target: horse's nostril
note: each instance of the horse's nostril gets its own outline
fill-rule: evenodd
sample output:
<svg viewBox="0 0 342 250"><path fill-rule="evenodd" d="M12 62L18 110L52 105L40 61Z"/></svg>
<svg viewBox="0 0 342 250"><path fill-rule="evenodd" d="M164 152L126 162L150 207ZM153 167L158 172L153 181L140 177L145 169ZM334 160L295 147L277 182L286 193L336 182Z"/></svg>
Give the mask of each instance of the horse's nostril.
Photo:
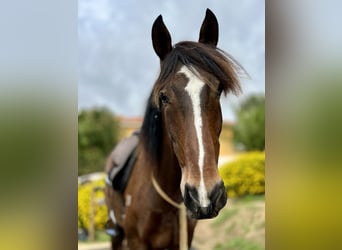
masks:
<svg viewBox="0 0 342 250"><path fill-rule="evenodd" d="M216 201L219 200L226 194L225 189L220 189L216 192L215 199Z"/></svg>
<svg viewBox="0 0 342 250"><path fill-rule="evenodd" d="M188 189L188 193L191 199L196 202L199 202L198 199L197 191L194 189L195 190Z"/></svg>
<svg viewBox="0 0 342 250"><path fill-rule="evenodd" d="M217 184L213 190L210 196L211 201L213 202L214 210L218 212L219 211L224 207L227 201L227 194L224 186L222 181L222 183Z"/></svg>
<svg viewBox="0 0 342 250"><path fill-rule="evenodd" d="M198 207L199 200L198 199L198 193L195 187L192 187L187 184L185 186L184 196L184 200L185 204L188 204L195 207Z"/></svg>

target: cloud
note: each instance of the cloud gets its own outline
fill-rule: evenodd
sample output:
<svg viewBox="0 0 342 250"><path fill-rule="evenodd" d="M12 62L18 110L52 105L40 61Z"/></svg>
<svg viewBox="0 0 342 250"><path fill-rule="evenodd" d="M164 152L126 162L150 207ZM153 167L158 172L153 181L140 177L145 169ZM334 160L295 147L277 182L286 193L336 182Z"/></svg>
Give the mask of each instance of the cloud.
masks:
<svg viewBox="0 0 342 250"><path fill-rule="evenodd" d="M242 1L237 2L219 1L131 1L117 1L101 0L91 1L79 0L79 109L94 106L106 105L116 113L121 115L134 116L143 114L146 100L150 92L159 70L159 63L158 58L154 53L151 40L151 26L156 17L161 14L171 34L173 43L183 40L197 40L200 26L203 20L206 8L209 7L216 15L219 21L220 28L219 47L235 57L246 69L251 76L252 80L242 82L245 95L252 93L264 93L265 71L264 55L265 49L264 2ZM235 104L240 100L231 96L229 100L224 100L222 104L223 115L225 119L234 119L231 106Z"/></svg>

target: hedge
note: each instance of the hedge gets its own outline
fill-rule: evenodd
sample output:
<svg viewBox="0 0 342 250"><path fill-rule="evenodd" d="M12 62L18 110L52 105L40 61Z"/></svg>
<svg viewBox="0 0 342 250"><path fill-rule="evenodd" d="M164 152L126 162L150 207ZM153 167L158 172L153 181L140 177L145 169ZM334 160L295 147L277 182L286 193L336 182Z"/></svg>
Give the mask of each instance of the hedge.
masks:
<svg viewBox="0 0 342 250"><path fill-rule="evenodd" d="M89 223L90 215L90 207L91 191L96 187L104 187L105 185L104 179L92 182L81 185L78 186L78 228L84 228L88 229L90 222ZM107 208L105 204L95 205L95 229L103 229L107 219ZM95 193L95 199L104 199L104 191L100 190Z"/></svg>
<svg viewBox="0 0 342 250"><path fill-rule="evenodd" d="M250 152L239 156L235 161L229 162L225 164L219 168L219 172L224 182L228 197L237 197L249 195L265 194L265 152Z"/></svg>

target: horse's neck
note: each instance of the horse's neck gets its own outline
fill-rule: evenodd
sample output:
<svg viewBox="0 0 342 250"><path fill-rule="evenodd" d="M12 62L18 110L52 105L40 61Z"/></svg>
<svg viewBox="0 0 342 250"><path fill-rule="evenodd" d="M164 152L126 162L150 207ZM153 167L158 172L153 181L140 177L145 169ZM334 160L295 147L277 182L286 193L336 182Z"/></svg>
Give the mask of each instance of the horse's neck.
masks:
<svg viewBox="0 0 342 250"><path fill-rule="evenodd" d="M162 148L161 156L160 161L154 172L155 177L157 181L163 190L167 194L176 202L180 202L182 198L180 190L181 170L179 164L171 147L165 139Z"/></svg>

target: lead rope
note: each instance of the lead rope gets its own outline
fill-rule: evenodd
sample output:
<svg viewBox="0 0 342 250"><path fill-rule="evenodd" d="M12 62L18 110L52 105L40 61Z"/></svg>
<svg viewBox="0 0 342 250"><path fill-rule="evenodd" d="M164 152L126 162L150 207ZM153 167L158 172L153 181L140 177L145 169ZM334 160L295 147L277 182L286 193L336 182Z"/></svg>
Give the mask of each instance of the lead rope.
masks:
<svg viewBox="0 0 342 250"><path fill-rule="evenodd" d="M187 225L186 208L183 202L179 204L172 200L161 188L158 184L154 177L153 173L152 176L152 183L155 189L160 196L166 201L173 206L179 209L179 226L180 224L179 233L180 233L179 238L179 242L180 250L188 250L188 242L187 235L188 237L187 229Z"/></svg>

